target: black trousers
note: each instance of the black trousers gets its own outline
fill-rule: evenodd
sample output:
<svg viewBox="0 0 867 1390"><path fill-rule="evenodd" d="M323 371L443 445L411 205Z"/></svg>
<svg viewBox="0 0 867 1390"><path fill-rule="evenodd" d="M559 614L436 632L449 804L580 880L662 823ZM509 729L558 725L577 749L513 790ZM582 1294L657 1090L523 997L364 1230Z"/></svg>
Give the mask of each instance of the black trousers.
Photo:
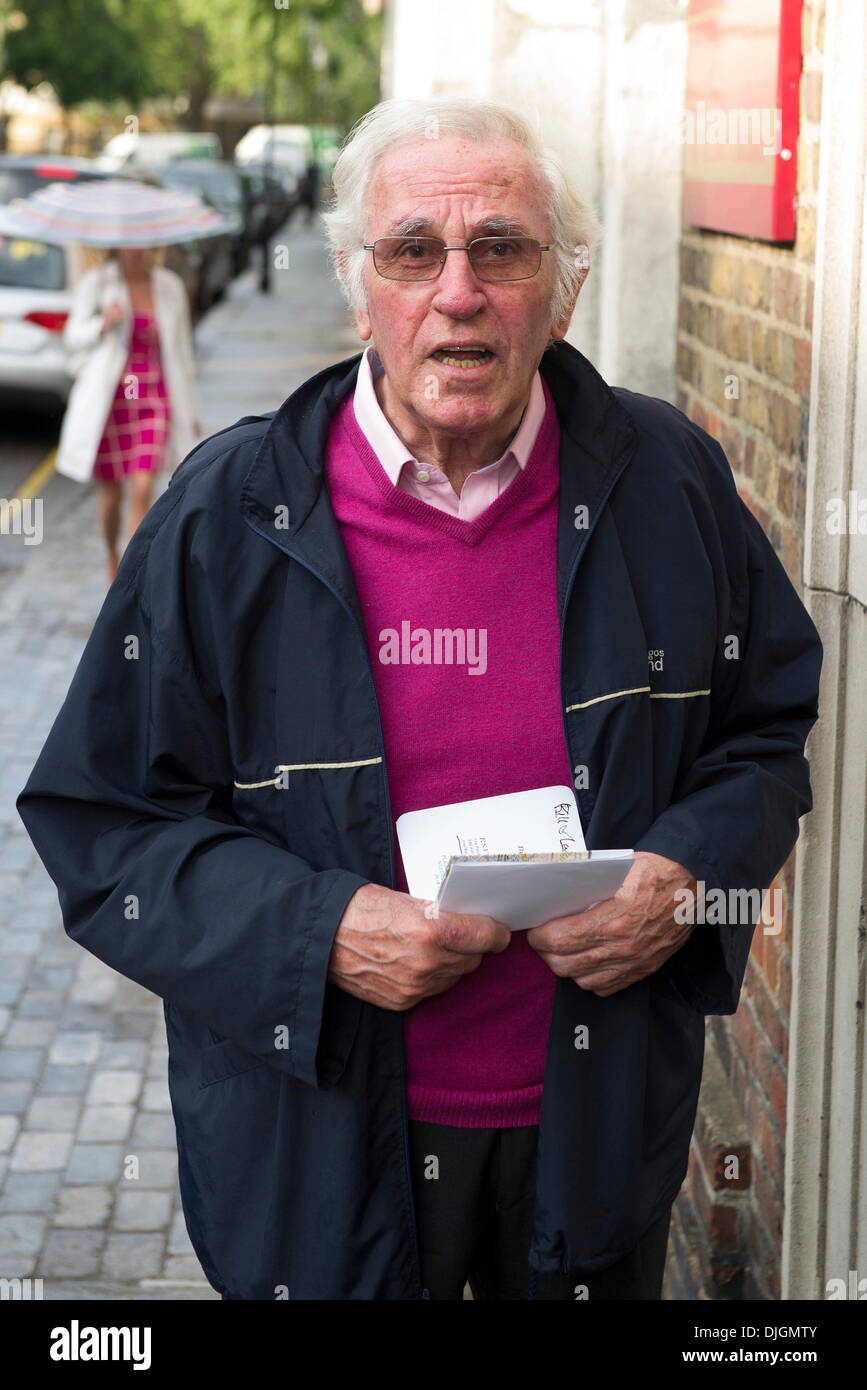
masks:
<svg viewBox="0 0 867 1390"><path fill-rule="evenodd" d="M545 1301L606 1300L660 1300L671 1212L670 1208L646 1233L631 1252L606 1269L579 1282L574 1276L531 1274L527 1262L532 1230L538 1126L498 1129L473 1129L410 1121L410 1148L422 1281L432 1300L462 1300L467 1282L475 1301L536 1299Z"/></svg>
<svg viewBox="0 0 867 1390"><path fill-rule="evenodd" d="M474 1300L521 1300L574 1301L579 1298L594 1300L660 1300L671 1209L648 1230L633 1250L610 1267L579 1282L575 1276L535 1274L528 1270L527 1260L532 1230L538 1126L497 1129L473 1129L412 1121L410 1125L410 1148L423 1285L429 1289L431 1300L461 1300L468 1282Z"/></svg>

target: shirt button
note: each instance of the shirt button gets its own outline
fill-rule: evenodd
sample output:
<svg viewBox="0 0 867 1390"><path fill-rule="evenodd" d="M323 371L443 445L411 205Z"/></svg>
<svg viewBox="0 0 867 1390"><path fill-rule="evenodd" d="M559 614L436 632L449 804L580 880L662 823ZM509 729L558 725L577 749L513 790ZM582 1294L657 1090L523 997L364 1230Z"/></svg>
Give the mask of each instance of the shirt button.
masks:
<svg viewBox="0 0 867 1390"><path fill-rule="evenodd" d="M430 474L427 470L419 469L416 474L418 481L425 483L430 481Z"/></svg>

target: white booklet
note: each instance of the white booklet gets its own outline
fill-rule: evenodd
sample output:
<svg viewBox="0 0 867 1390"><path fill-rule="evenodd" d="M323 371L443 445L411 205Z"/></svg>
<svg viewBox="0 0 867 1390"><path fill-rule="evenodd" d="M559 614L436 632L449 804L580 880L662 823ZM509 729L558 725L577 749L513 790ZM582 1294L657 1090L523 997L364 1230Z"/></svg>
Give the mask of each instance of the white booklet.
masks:
<svg viewBox="0 0 867 1390"><path fill-rule="evenodd" d="M585 843L573 788L561 785L472 800L404 813L396 821L397 834L409 891L412 896L434 902L450 859L455 856L482 856L529 853L558 853L585 850Z"/></svg>
<svg viewBox="0 0 867 1390"><path fill-rule="evenodd" d="M437 907L443 911L487 914L504 923L514 931L530 929L556 917L578 913L616 893L634 860L633 851L614 849L559 854L476 856L456 856L451 859L438 893Z"/></svg>

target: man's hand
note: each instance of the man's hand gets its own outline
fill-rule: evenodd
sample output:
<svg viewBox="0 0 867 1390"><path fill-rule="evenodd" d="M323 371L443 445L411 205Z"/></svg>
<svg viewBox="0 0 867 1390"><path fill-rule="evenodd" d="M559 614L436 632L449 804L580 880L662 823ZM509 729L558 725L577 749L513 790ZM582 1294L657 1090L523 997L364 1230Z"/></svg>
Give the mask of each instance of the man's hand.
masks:
<svg viewBox="0 0 867 1390"><path fill-rule="evenodd" d="M681 889L697 890L696 880L682 865L653 853L637 851L632 867L616 895L579 914L553 919L527 932L527 938L557 976L572 978L581 987L604 997L616 993L657 970L687 940L694 927L674 922L674 893Z"/></svg>
<svg viewBox="0 0 867 1390"><path fill-rule="evenodd" d="M503 952L512 940L507 926L481 914L464 915L444 912L429 916L430 906L420 899L373 884L364 884L350 899L335 935L329 963L328 979L350 994L393 1011L404 1012L423 999L447 990L463 976L477 968L486 952Z"/></svg>

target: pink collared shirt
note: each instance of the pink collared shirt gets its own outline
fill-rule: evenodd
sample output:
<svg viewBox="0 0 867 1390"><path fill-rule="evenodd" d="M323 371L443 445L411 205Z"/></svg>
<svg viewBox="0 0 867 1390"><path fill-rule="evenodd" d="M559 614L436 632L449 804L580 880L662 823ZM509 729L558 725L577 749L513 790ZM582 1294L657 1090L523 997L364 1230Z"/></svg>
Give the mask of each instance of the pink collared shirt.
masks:
<svg viewBox="0 0 867 1390"><path fill-rule="evenodd" d="M360 362L353 403L357 423L393 485L443 511L449 512L464 521L473 521L505 490L527 463L545 414L545 401L539 372L534 373L529 399L517 431L503 455L496 461L469 474L458 497L445 473L434 465L420 462L412 456L383 413L374 389L374 371L378 376L383 369L373 346L366 349Z"/></svg>

